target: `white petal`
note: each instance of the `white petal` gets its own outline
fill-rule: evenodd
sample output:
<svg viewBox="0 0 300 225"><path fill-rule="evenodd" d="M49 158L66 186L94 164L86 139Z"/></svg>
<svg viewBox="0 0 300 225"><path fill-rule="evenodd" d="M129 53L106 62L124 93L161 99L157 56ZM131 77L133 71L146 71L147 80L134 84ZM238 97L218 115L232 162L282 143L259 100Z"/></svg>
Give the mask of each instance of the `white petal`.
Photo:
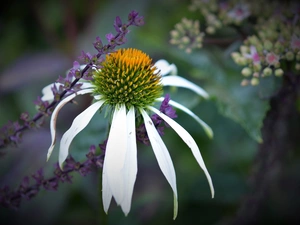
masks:
<svg viewBox="0 0 300 225"><path fill-rule="evenodd" d="M52 91L52 87L55 86L58 88L59 88L60 84L58 83L54 83L50 84L46 86L42 89L42 92L43 96L41 98L42 101L52 101L54 100L54 96Z"/></svg>
<svg viewBox="0 0 300 225"><path fill-rule="evenodd" d="M125 105L121 105L120 107L116 107L113 115L112 122L107 143L104 162L103 169L106 174L107 179L111 192L117 203L119 206L122 202L124 197L124 183L123 170L125 159L127 147L127 135L126 109Z"/></svg>
<svg viewBox="0 0 300 225"><path fill-rule="evenodd" d="M166 60L162 59L160 60L159 60L153 65L157 67L157 70L155 72L161 71L160 72L162 76L164 76L170 73L171 74L172 74L176 75L177 73L177 67L173 64L169 64Z"/></svg>
<svg viewBox="0 0 300 225"><path fill-rule="evenodd" d="M104 102L105 101L97 101L90 106L81 113L74 119L70 128L66 131L62 137L60 144L59 157L59 164L62 169L62 165L68 155L70 145L75 136L86 127L96 112L97 112Z"/></svg>
<svg viewBox="0 0 300 225"><path fill-rule="evenodd" d="M41 98L42 101L48 101L50 102L54 100L54 96L52 91L52 87L55 85L57 89L58 89L61 84L57 83L54 83L50 84L43 88L42 91L43 96ZM89 82L83 82L83 79L76 83L78 84L82 84L81 89L81 90L85 89L92 88L95 86L93 85Z"/></svg>
<svg viewBox="0 0 300 225"><path fill-rule="evenodd" d="M72 94L61 100L61 101L55 108L52 114L50 121L51 142L51 144L48 150L47 157L47 161L48 161L54 148L56 141L56 123L58 115L62 107L73 99L78 95L81 95L86 94L91 92L91 90L81 90L76 93Z"/></svg>
<svg viewBox="0 0 300 225"><path fill-rule="evenodd" d="M80 88L83 89L94 88L94 85L89 82L78 82L77 84L83 83L82 84Z"/></svg>
<svg viewBox="0 0 300 225"><path fill-rule="evenodd" d="M174 101L170 100L169 103L171 105L183 111L189 115L193 118L201 125L208 136L209 138L213 138L213 132L211 128L202 120L199 117L186 107ZM158 98L157 100L162 102L165 99L163 98Z"/></svg>
<svg viewBox="0 0 300 225"><path fill-rule="evenodd" d="M103 169L102 178L102 198L104 211L107 213L108 211L108 209L110 205L112 197L112 193L109 186L107 179L106 174Z"/></svg>
<svg viewBox="0 0 300 225"><path fill-rule="evenodd" d="M100 95L96 95L95 94L94 99L99 100L104 96Z"/></svg>
<svg viewBox="0 0 300 225"><path fill-rule="evenodd" d="M203 170L207 178L210 188L212 196L212 199L214 196L214 189L211 178L208 172L202 157L199 149L196 143L190 134L180 125L172 119L167 116L155 108L151 106L148 107L148 108L159 116L172 127L175 131L190 148L195 158L199 165Z"/></svg>
<svg viewBox="0 0 300 225"><path fill-rule="evenodd" d="M209 96L207 92L203 89L197 85L189 81L182 77L178 76L164 76L166 77L162 77L162 82L163 86L174 86L186 88L191 90L195 92L199 95L207 99Z"/></svg>
<svg viewBox="0 0 300 225"><path fill-rule="evenodd" d="M165 145L155 127L151 119L148 115L145 110L142 109L140 110L144 120L144 122L149 139L155 155L161 170L169 183L173 191L174 195L174 214L173 218L175 219L177 215L178 210L177 195L176 178L174 166L169 153Z"/></svg>
<svg viewBox="0 0 300 225"><path fill-rule="evenodd" d="M123 203L122 201L121 205L122 209L126 216L129 212L131 207L131 202L133 193L134 185L136 180L137 170L137 150L135 124L135 112L134 107L131 107L128 113L127 114L127 138L128 140L127 145L127 149L124 166L123 170L124 174L125 190Z"/></svg>

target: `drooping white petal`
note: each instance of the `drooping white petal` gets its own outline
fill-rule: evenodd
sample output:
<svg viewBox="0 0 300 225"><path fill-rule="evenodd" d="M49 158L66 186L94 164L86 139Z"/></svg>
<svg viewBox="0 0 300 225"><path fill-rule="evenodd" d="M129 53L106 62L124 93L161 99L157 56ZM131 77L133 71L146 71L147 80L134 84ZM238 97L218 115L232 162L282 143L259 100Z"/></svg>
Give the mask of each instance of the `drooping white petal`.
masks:
<svg viewBox="0 0 300 225"><path fill-rule="evenodd" d="M56 86L57 89L59 89L60 83L52 83L46 86L42 89L42 95L41 100L44 101L48 101L50 102L54 100L54 96L52 91L52 87L55 86ZM89 82L85 81L82 79L81 79L76 83L78 84L82 84L80 88L83 90L84 89L92 88L95 86Z"/></svg>
<svg viewBox="0 0 300 225"><path fill-rule="evenodd" d="M124 104L119 107L117 106L114 111L112 122L107 143L103 168L103 172L106 173L107 181L113 196L115 199L118 205L120 205L124 198L124 182L123 171L125 159L127 148L127 129L126 112L126 108Z"/></svg>
<svg viewBox="0 0 300 225"><path fill-rule="evenodd" d="M151 106L147 107L159 116L172 127L175 131L190 148L195 158L199 165L203 170L207 178L210 188L212 196L212 199L214 196L214 189L213 185L212 180L208 172L202 157L199 149L196 143L190 134L180 125L175 121L164 114L155 108Z"/></svg>
<svg viewBox="0 0 300 225"><path fill-rule="evenodd" d="M129 212L131 207L131 202L133 193L134 185L136 180L137 170L137 150L135 124L135 112L134 107L131 107L128 113L127 114L127 150L125 158L124 169L123 167L124 177L125 189L124 198L121 204L122 209L126 216Z"/></svg>
<svg viewBox="0 0 300 225"><path fill-rule="evenodd" d="M54 148L56 141L56 123L58 115L62 107L73 99L78 95L81 95L86 94L91 92L91 90L81 90L77 92L72 94L61 100L61 101L55 108L52 114L50 121L51 142L51 144L48 150L47 157L47 161L48 161Z"/></svg>
<svg viewBox="0 0 300 225"><path fill-rule="evenodd" d="M163 86L174 86L186 88L191 90L195 92L199 95L207 99L209 96L207 92L203 89L197 85L189 81L182 77L178 76L165 76L163 77L162 78L162 82Z"/></svg>
<svg viewBox="0 0 300 225"><path fill-rule="evenodd" d="M173 219L175 219L177 215L178 210L177 195L176 178L174 166L169 153L163 141L162 140L151 119L148 115L145 110L141 109L140 111L143 117L147 133L152 147L160 168L170 185L173 191L174 195L174 214Z"/></svg>
<svg viewBox="0 0 300 225"><path fill-rule="evenodd" d="M62 84L56 83L52 83L46 86L42 89L42 94L43 96L41 98L42 101L52 101L54 100L54 96L52 91L52 87L55 86L58 88L60 87L58 86Z"/></svg>
<svg viewBox="0 0 300 225"><path fill-rule="evenodd" d="M163 77L164 76L168 74L176 75L177 73L177 67L173 64L169 64L166 60L162 59L160 60L159 60L153 65L157 67L157 70L155 72L161 71L160 72Z"/></svg>
<svg viewBox="0 0 300 225"><path fill-rule="evenodd" d="M103 208L106 213L108 213L108 209L110 205L112 197L112 193L109 186L107 179L107 175L103 169L102 178L102 194Z"/></svg>
<svg viewBox="0 0 300 225"><path fill-rule="evenodd" d="M211 128L202 120L199 117L186 107L174 101L171 100L170 99L169 104L183 111L189 115L193 118L201 125L208 136L209 138L213 138L213 132ZM161 97L159 98L157 98L157 100L162 102L165 99Z"/></svg>
<svg viewBox="0 0 300 225"><path fill-rule="evenodd" d="M90 106L81 113L74 119L70 128L66 131L62 137L60 144L59 157L59 164L61 168L63 163L67 157L68 156L69 148L70 145L75 136L86 127L92 118L99 108L103 105L104 101L97 101Z"/></svg>

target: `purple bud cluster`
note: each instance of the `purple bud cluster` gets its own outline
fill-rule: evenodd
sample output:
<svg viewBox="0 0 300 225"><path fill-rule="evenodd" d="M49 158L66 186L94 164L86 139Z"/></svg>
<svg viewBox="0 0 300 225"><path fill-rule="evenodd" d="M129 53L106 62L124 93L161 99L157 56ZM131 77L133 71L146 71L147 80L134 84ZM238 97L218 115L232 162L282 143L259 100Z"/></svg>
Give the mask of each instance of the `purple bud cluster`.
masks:
<svg viewBox="0 0 300 225"><path fill-rule="evenodd" d="M137 26L142 26L144 23L143 17L138 15L138 12L134 11L132 11L128 16L128 22L126 23L122 23L121 18L117 16L114 22L114 26L115 30L118 34L114 35L111 33L107 34L106 37L108 43L107 45L103 45L102 41L98 36L93 44L95 48L98 52L98 54L105 54L112 52L116 46L124 44L126 42L126 38L125 37L127 33L129 33L128 27L132 25ZM89 63L86 60L85 63ZM95 64L96 63L90 62L91 63ZM97 58L99 58L97 54Z"/></svg>
<svg viewBox="0 0 300 225"><path fill-rule="evenodd" d="M72 172L78 172L80 175L85 176L91 172L93 168L101 168L103 164L104 154L106 145L106 141L101 145L99 145L103 152L99 155L96 155L96 147L91 145L89 152L86 156L87 160L82 163L75 161L71 156L66 160L63 171L60 168L57 162L55 165L54 176L47 179L44 175L43 169L40 169L31 176L25 176L17 189L13 190L6 186L0 189L0 204L4 207L9 208L18 209L20 205L22 200L29 200L36 196L42 189L49 191L55 191L59 188L59 183L62 182L72 183ZM34 184L31 184L30 180L34 180Z"/></svg>
<svg viewBox="0 0 300 225"><path fill-rule="evenodd" d="M21 141L21 131L25 129L39 128L38 127L42 125L42 120L37 121L31 120L29 115L27 112L23 112L20 116L21 121L17 121L13 122L9 120L7 124L0 128L0 148L1 148L9 144L18 145ZM0 153L1 156L5 153Z"/></svg>
<svg viewBox="0 0 300 225"><path fill-rule="evenodd" d="M161 105L159 110L166 115L171 118L175 118L177 117L176 112L170 104L169 106L170 97L167 93ZM150 145L150 141L146 130L145 125L143 122L136 130L136 132L137 140L144 144L149 145ZM153 114L151 117L152 120L154 125L156 128L159 134L162 136L164 135L164 128L169 126L163 119L156 114Z"/></svg>
<svg viewBox="0 0 300 225"><path fill-rule="evenodd" d="M127 23L122 23L120 17L117 17L114 22L114 27L117 33L114 35L110 33L105 36L109 44L104 45L99 37L96 37L96 40L93 44L98 53L93 55L83 51L79 58L86 66L82 69L78 61L74 61L73 66L67 73L66 77L59 77L56 82L51 88L54 98L52 102L44 101L39 96L35 102L34 102L39 112L30 119L28 116L22 125L18 122L10 122L2 127L0 130L0 149L10 144L18 143L20 140L21 132L25 130L29 129L38 123L41 124L43 120L44 116L49 116L56 104L60 102L67 94L76 92L76 91L80 90L82 84L77 83L80 79L91 80L92 78L92 72L93 68L101 68L101 63L103 60L102 56L111 52L118 46L126 42L125 34L129 33L128 26L140 26L144 24L143 17L139 15L136 11L129 12Z"/></svg>

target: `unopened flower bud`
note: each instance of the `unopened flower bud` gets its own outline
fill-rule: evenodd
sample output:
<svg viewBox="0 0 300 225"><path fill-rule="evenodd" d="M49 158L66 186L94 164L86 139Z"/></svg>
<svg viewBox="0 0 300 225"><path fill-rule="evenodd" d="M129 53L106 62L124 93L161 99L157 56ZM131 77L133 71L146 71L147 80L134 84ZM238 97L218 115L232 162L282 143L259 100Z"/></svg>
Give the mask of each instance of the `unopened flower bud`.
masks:
<svg viewBox="0 0 300 225"><path fill-rule="evenodd" d="M269 51L272 49L273 45L271 41L269 40L265 40L263 46L264 44L264 49L268 50Z"/></svg>
<svg viewBox="0 0 300 225"><path fill-rule="evenodd" d="M259 31L258 34L261 39L265 39L266 35L264 31Z"/></svg>
<svg viewBox="0 0 300 225"><path fill-rule="evenodd" d="M259 42L256 46L256 50L259 52L263 52L264 48L262 44L260 43Z"/></svg>
<svg viewBox="0 0 300 225"><path fill-rule="evenodd" d="M241 86L245 86L249 85L249 80L245 79L243 79L241 83Z"/></svg>
<svg viewBox="0 0 300 225"><path fill-rule="evenodd" d="M294 59L294 53L292 51L288 51L285 55L286 59L289 61L295 60Z"/></svg>
<svg viewBox="0 0 300 225"><path fill-rule="evenodd" d="M280 62L276 62L274 65L275 68L280 68L280 64L281 66Z"/></svg>
<svg viewBox="0 0 300 225"><path fill-rule="evenodd" d="M203 39L203 37L201 36L197 36L195 40L197 43L202 43Z"/></svg>
<svg viewBox="0 0 300 225"><path fill-rule="evenodd" d="M284 73L284 71L280 68L278 69L276 69L274 73L276 75L274 76L281 77Z"/></svg>
<svg viewBox="0 0 300 225"><path fill-rule="evenodd" d="M252 70L248 67L246 67L242 69L241 74L246 77L250 76L252 74Z"/></svg>
<svg viewBox="0 0 300 225"><path fill-rule="evenodd" d="M182 44L186 45L190 43L190 41L189 37L185 36L181 38Z"/></svg>
<svg viewBox="0 0 300 225"><path fill-rule="evenodd" d="M296 60L299 61L300 61L300 52L297 52L296 56Z"/></svg>
<svg viewBox="0 0 300 225"><path fill-rule="evenodd" d="M190 48L186 48L185 51L188 55L189 54L192 52L192 49Z"/></svg>
<svg viewBox="0 0 300 225"><path fill-rule="evenodd" d="M241 45L240 48L240 52L243 54L247 54L249 51L249 47L245 45Z"/></svg>
<svg viewBox="0 0 300 225"><path fill-rule="evenodd" d="M248 39L251 45L252 45L256 46L259 42L258 38L256 37L258 36L252 35L254 36L250 36Z"/></svg>
<svg viewBox="0 0 300 225"><path fill-rule="evenodd" d="M258 72L254 72L253 75L253 77L259 78L259 73Z"/></svg>
<svg viewBox="0 0 300 225"><path fill-rule="evenodd" d="M236 63L239 65L243 66L247 65L247 59L244 57L239 57L238 59L237 57Z"/></svg>
<svg viewBox="0 0 300 225"><path fill-rule="evenodd" d="M217 19L214 23L214 26L217 28L221 28L222 27L222 23L218 20Z"/></svg>
<svg viewBox="0 0 300 225"><path fill-rule="evenodd" d="M282 52L284 48L283 44L279 41L277 41L274 46L276 52Z"/></svg>
<svg viewBox="0 0 300 225"><path fill-rule="evenodd" d="M178 31L176 30L172 30L170 33L173 39L174 38L178 38L180 35Z"/></svg>
<svg viewBox="0 0 300 225"><path fill-rule="evenodd" d="M300 70L300 63L296 63L295 68L296 70Z"/></svg>
<svg viewBox="0 0 300 225"><path fill-rule="evenodd" d="M206 32L209 34L214 34L215 32L215 28L211 26L209 26L206 28Z"/></svg>
<svg viewBox="0 0 300 225"><path fill-rule="evenodd" d="M270 76L272 73L272 69L268 67L266 67L263 71L263 75L266 76Z"/></svg>
<svg viewBox="0 0 300 225"><path fill-rule="evenodd" d="M256 63L258 64L254 64L253 67L255 72L259 72L260 71L262 67L260 63Z"/></svg>
<svg viewBox="0 0 300 225"><path fill-rule="evenodd" d="M232 52L231 55L231 57L235 60L241 56L241 54L237 52Z"/></svg>
<svg viewBox="0 0 300 225"><path fill-rule="evenodd" d="M254 76L251 80L251 85L255 86L259 84L259 79L255 77Z"/></svg>

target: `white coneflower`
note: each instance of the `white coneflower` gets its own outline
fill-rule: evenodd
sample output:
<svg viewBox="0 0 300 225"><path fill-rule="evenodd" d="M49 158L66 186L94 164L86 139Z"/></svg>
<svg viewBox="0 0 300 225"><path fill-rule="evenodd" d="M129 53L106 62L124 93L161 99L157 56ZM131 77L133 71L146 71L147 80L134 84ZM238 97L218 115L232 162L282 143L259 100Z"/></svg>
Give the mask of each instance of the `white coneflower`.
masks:
<svg viewBox="0 0 300 225"><path fill-rule="evenodd" d="M174 195L174 219L176 218L178 210L176 179L174 167L168 151L162 139L148 114L148 110L154 112L165 121L168 125L174 129L191 150L200 167L202 168L208 180L211 191L212 197L214 196L214 190L211 178L207 170L197 145L191 135L180 125L169 117L153 107L155 101L163 101L162 95L164 86L170 85L188 88L196 92L204 97L208 97L207 93L202 89L188 80L178 76L163 76L160 74L177 73L175 65L169 64L164 60L159 61L153 65L151 58L140 50L132 49L120 49L118 51L108 54L103 62L100 70L94 70L93 79L89 81L81 82L85 84L80 90L64 98L56 107L53 112L50 123L52 142L48 152L47 158L49 158L56 142L56 122L59 111L66 104L78 95L89 94L93 94L95 102L76 117L73 122L69 130L65 132L61 139L59 153L59 164L61 168L69 153L69 147L74 137L87 126L91 119L100 108L107 105L112 111L112 120L106 147L103 169L102 184L102 193L104 209L107 213L112 197L113 197L118 205L120 205L126 216L129 212L131 207L131 201L137 173L137 152L136 129L135 121L140 115L144 122L149 139L161 170L172 188ZM180 104L170 100L169 104L186 112L202 125L208 135L212 138L212 132L209 126L187 108ZM50 85L43 90L47 100L51 100L51 93L49 96Z"/></svg>

